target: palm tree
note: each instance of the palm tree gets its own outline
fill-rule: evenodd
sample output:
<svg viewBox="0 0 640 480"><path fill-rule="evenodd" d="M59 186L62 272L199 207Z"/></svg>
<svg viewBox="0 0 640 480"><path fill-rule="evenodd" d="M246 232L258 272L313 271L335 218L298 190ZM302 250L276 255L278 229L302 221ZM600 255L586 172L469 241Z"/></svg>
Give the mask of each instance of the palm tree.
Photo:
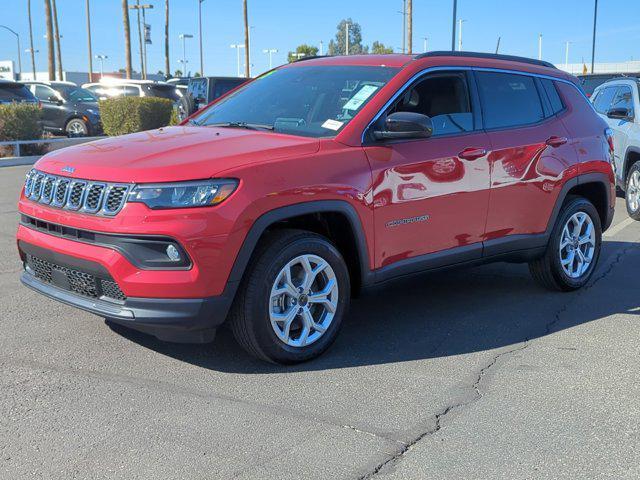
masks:
<svg viewBox="0 0 640 480"><path fill-rule="evenodd" d="M125 38L125 47L126 69L126 78L131 78L131 47L130 32L129 13L128 0L122 0L123 19L123 23Z"/></svg>
<svg viewBox="0 0 640 480"><path fill-rule="evenodd" d="M169 0L165 0L165 66L166 78L169 78L170 74L169 48Z"/></svg>
<svg viewBox="0 0 640 480"><path fill-rule="evenodd" d="M54 35L56 48L56 58L58 70L58 76L60 81L64 80L63 75L63 70L61 58L61 50L59 29L58 22L56 0L52 0L53 16Z"/></svg>
<svg viewBox="0 0 640 480"><path fill-rule="evenodd" d="M250 75L250 62L249 47L250 49L249 40L248 12L247 5L247 0L243 0L243 14L244 18L245 54L245 76L247 79Z"/></svg>
<svg viewBox="0 0 640 480"><path fill-rule="evenodd" d="M36 80L35 51L34 53L33 40L32 22L31 11L31 0L27 0L28 16L29 27L30 45L30 50L32 67L33 75L33 80Z"/></svg>
<svg viewBox="0 0 640 480"><path fill-rule="evenodd" d="M45 16L47 36L48 58L48 73L50 81L55 81L55 68L54 43L52 17L51 5L50 0L44 0L45 12Z"/></svg>
<svg viewBox="0 0 640 480"><path fill-rule="evenodd" d="M412 54L413 44L412 40L413 28L413 24L412 20L413 14L412 4L412 0L407 0L407 19L406 17L407 24L407 44L408 54Z"/></svg>

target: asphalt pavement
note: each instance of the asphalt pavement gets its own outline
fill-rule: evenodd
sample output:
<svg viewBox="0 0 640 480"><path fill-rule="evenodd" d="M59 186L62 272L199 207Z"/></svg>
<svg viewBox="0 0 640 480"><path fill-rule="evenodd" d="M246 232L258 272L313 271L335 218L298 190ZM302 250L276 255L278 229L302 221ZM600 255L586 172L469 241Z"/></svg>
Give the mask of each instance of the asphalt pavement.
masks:
<svg viewBox="0 0 640 480"><path fill-rule="evenodd" d="M0 479L343 479L640 479L640 298L638 286L640 267L640 223L629 221L620 199L613 227L606 235L599 266L588 287L575 293L551 293L535 285L525 265L498 264L413 277L389 284L355 301L335 345L318 360L291 368L267 365L247 356L235 343L229 331L221 330L213 344L201 346L168 344L122 329L112 330L99 318L45 298L20 285L21 266L15 249L16 200L28 167L0 168L0 464Z"/></svg>

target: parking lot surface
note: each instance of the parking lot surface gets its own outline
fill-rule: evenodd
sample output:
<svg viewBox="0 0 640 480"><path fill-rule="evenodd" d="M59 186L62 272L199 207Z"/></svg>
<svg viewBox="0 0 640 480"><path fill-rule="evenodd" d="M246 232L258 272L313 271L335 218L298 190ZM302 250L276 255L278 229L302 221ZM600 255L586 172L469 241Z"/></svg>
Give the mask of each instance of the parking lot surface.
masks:
<svg viewBox="0 0 640 480"><path fill-rule="evenodd" d="M606 235L599 266L587 289L569 294L547 292L533 283L526 266L501 264L408 278L385 286L353 302L351 312L335 345L318 360L294 367L270 366L251 359L236 345L228 330L221 331L213 344L201 346L168 344L123 329L111 330L101 319L45 298L19 285L21 267L13 240L17 223L16 200L28 167L0 168L0 353L0 478L93 479L212 478L293 479L365 478L420 479L640 478L640 288L640 223L629 221L620 199L612 228Z"/></svg>

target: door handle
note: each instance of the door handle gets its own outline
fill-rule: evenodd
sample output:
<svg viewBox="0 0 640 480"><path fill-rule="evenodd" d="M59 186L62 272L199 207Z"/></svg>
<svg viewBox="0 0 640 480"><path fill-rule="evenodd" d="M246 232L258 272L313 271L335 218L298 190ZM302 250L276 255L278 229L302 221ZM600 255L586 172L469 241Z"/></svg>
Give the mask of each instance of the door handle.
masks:
<svg viewBox="0 0 640 480"><path fill-rule="evenodd" d="M475 160L486 155L487 154L487 150L483 148L468 147L461 151L458 155L458 157L463 159L470 160Z"/></svg>
<svg viewBox="0 0 640 480"><path fill-rule="evenodd" d="M567 143L568 139L565 137L551 136L551 137L547 139L545 143L549 146L556 148L566 143Z"/></svg>

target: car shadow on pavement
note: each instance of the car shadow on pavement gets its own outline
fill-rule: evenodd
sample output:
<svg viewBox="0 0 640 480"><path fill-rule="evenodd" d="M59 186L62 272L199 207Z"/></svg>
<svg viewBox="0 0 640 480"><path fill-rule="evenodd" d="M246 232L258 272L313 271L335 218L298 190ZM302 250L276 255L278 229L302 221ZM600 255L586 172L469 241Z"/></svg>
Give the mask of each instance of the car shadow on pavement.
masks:
<svg viewBox="0 0 640 480"><path fill-rule="evenodd" d="M160 353L200 367L224 372L262 374L323 370L410 361L470 353L508 346L619 313L640 314L640 296L634 284L635 273L640 269L640 244L633 242L605 242L600 263L587 288L572 293L560 293L544 290L532 281L526 265L499 264L413 276L378 287L352 302L351 310L334 345L318 359L299 365L286 367L268 364L249 357L237 344L228 328L221 328L212 344L188 345L165 343L150 336L117 326L110 327L131 341ZM610 279L613 273L630 277L626 289ZM622 272L618 271L623 263L629 264ZM566 312L567 304L577 306Z"/></svg>

